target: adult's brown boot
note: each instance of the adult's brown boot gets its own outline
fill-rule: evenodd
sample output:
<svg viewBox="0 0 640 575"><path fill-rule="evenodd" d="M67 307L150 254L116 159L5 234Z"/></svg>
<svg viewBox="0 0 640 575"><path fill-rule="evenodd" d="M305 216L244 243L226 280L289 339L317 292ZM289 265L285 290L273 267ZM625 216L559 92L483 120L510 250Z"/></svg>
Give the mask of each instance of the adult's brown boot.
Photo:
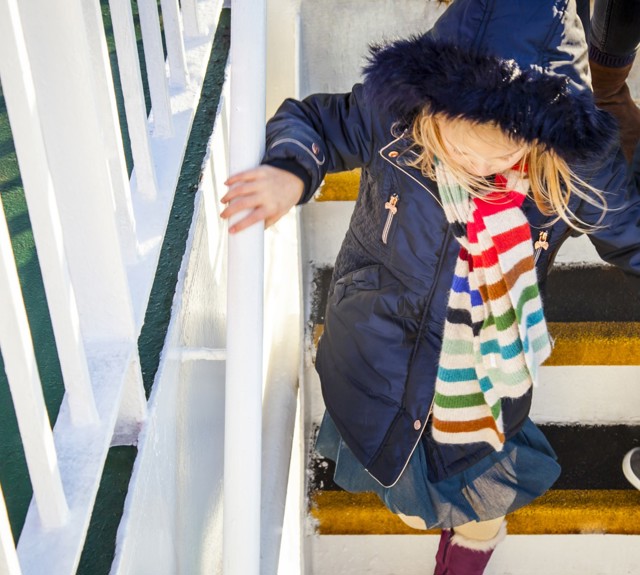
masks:
<svg viewBox="0 0 640 575"><path fill-rule="evenodd" d="M591 69L593 89L596 103L600 108L612 114L616 119L619 125L622 150L628 162L631 162L636 146L640 140L640 110L631 97L630 91L626 81L633 64L632 63L623 67L611 67L602 65L590 59L589 64Z"/></svg>

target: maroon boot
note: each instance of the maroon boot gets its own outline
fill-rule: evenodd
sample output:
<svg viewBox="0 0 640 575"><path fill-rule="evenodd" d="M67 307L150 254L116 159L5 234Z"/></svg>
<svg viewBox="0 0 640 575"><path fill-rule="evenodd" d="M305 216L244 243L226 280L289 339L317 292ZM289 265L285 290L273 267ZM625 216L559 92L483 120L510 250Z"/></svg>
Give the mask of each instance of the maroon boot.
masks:
<svg viewBox="0 0 640 575"><path fill-rule="evenodd" d="M482 575L494 549L506 537L506 522L503 522L497 535L492 539L485 541L472 540L455 533L451 530L445 528L442 532L436 557L436 567L433 575Z"/></svg>

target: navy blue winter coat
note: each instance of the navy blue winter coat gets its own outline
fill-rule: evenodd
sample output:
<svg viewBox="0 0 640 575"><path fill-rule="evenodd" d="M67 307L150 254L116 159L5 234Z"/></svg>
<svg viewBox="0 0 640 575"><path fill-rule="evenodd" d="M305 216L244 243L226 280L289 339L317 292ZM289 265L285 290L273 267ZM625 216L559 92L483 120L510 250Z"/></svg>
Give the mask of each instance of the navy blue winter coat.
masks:
<svg viewBox="0 0 640 575"><path fill-rule="evenodd" d="M579 68L585 43L574 35L574 10L564 1L456 0L429 33L374 50L364 81L347 94L313 95L302 101L287 100L268 124L265 162L289 170L305 180L304 202L309 200L327 173L362 168L359 194L348 231L336 261L323 334L316 359L326 407L346 443L368 471L384 486L395 484L415 448L421 444L428 450L431 480L440 480L469 466L494 449L487 444L438 445L429 434L429 421L449 291L459 248L440 204L437 184L407 164L414 154L407 130L413 116L425 104L448 115L495 122L528 140L544 142L570 161L573 168L593 186L606 192L609 209L597 230L589 236L603 259L620 266L632 276L640 276L640 195L626 185L626 166L610 131L610 119L594 108L584 69ZM572 230L563 222L542 214L530 198L523 203L534 242L544 229L550 248L535 255L541 289L554 254ZM531 395L502 402L507 439L518 431L528 415ZM571 208L582 221L597 224L601 211L574 197ZM395 193L397 212L390 221L385 205ZM440 57L449 69L439 69L434 59ZM553 97L544 92L551 84L556 91Z"/></svg>

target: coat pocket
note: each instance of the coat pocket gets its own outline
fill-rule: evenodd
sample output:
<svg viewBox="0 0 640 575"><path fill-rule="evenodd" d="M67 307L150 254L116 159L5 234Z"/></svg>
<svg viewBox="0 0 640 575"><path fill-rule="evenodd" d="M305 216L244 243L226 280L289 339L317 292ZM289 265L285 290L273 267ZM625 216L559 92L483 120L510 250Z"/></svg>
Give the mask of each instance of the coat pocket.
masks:
<svg viewBox="0 0 640 575"><path fill-rule="evenodd" d="M364 267L349 273L336 281L329 303L337 306L345 296L354 291L368 291L380 289L380 266L377 264Z"/></svg>

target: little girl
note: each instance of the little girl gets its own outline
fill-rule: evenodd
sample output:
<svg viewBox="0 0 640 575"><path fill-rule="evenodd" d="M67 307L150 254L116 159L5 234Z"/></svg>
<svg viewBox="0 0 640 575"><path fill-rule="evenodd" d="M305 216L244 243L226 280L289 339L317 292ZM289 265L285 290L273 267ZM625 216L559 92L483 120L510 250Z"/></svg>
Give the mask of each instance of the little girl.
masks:
<svg viewBox="0 0 640 575"><path fill-rule="evenodd" d="M528 417L533 383L550 347L540 294L549 267L564 238L576 231L588 232L602 258L640 277L640 196L627 190L625 168L612 119L593 105L584 37L572 0L454 0L432 29L422 35L375 48L364 71L364 82L345 95L314 95L302 101L287 100L267 126L267 149L262 166L229 178L223 218L247 209L250 213L229 229L232 234L262 219L269 226L295 204L309 200L328 172L362 168L359 197L336 263L316 363L327 411L317 440L318 451L337 462L334 481L349 491L374 490L391 510L415 528L442 528L435 575L481 575L495 547L506 534L504 516L544 493L560 474L553 449Z"/></svg>

